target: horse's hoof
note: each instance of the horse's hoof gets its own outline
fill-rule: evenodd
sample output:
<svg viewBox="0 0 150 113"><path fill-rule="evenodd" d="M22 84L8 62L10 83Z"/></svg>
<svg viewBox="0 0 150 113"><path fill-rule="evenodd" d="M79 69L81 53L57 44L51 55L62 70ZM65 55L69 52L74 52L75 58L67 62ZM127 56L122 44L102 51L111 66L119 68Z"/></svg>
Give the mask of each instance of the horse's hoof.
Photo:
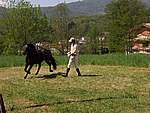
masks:
<svg viewBox="0 0 150 113"><path fill-rule="evenodd" d="M38 73L35 73L35 75L38 75Z"/></svg>
<svg viewBox="0 0 150 113"><path fill-rule="evenodd" d="M26 76L23 78L26 79L28 77Z"/></svg>
<svg viewBox="0 0 150 113"><path fill-rule="evenodd" d="M50 70L50 72L53 72L53 70Z"/></svg>
<svg viewBox="0 0 150 113"><path fill-rule="evenodd" d="M67 77L67 75L66 74L62 74L63 77Z"/></svg>

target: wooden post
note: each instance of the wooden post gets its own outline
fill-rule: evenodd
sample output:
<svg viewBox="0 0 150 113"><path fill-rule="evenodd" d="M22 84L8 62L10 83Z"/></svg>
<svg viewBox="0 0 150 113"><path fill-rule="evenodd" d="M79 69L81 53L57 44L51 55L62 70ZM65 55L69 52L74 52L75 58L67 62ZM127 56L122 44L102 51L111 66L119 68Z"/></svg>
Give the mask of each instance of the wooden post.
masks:
<svg viewBox="0 0 150 113"><path fill-rule="evenodd" d="M0 113L6 113L4 103L2 96L2 94L0 94Z"/></svg>

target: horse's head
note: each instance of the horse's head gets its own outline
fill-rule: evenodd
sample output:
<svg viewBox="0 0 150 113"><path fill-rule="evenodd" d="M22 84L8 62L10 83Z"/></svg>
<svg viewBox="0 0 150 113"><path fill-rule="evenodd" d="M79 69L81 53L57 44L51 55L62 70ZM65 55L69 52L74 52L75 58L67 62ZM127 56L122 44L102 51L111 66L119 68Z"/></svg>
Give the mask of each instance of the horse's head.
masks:
<svg viewBox="0 0 150 113"><path fill-rule="evenodd" d="M28 45L24 45L22 49L22 54L25 55L27 54L27 49Z"/></svg>
<svg viewBox="0 0 150 113"><path fill-rule="evenodd" d="M23 55L25 55L29 53L33 53L36 52L36 49L34 45L32 44L26 44L25 47L24 45L22 50L23 52L22 51Z"/></svg>

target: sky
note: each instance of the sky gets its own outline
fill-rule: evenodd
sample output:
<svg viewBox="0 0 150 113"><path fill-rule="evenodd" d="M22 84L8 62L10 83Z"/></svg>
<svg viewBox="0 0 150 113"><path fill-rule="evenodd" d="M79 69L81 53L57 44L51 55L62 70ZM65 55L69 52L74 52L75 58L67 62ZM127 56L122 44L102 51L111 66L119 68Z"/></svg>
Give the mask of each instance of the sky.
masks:
<svg viewBox="0 0 150 113"><path fill-rule="evenodd" d="M75 2L75 1L79 1L79 0L27 0L31 2L31 4L40 4L40 6L54 6L60 3L63 3L65 1L66 3ZM80 0L81 1L81 0Z"/></svg>

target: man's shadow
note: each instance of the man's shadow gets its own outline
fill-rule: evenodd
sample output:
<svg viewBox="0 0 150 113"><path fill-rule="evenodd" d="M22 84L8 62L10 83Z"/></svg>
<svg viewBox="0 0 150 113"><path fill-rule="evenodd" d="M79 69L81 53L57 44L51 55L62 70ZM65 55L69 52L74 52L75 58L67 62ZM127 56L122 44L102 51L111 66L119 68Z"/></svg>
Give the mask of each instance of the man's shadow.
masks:
<svg viewBox="0 0 150 113"><path fill-rule="evenodd" d="M104 75L94 74L84 74L80 76L83 77L95 77L102 76Z"/></svg>

